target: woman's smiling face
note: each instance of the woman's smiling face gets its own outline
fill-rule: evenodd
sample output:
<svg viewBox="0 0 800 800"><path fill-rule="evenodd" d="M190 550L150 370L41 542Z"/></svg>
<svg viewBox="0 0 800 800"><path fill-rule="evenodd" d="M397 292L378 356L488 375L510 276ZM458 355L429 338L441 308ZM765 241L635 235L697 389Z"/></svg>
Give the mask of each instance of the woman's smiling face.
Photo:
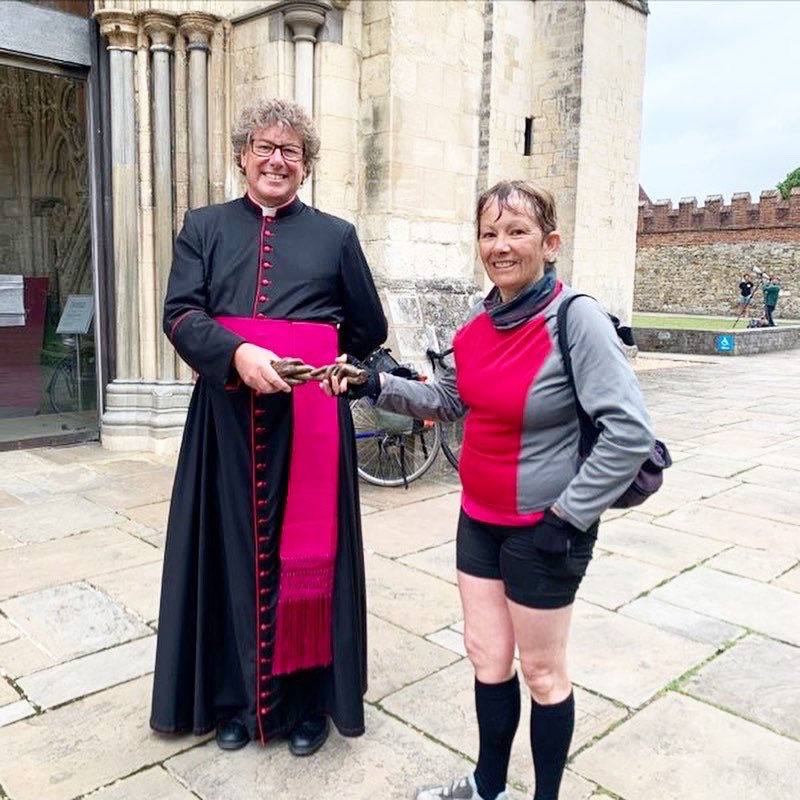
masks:
<svg viewBox="0 0 800 800"><path fill-rule="evenodd" d="M512 299L528 286L540 279L544 275L545 263L554 259L561 242L560 234L556 231L544 234L533 212L522 198L512 198L513 203L502 209L494 199L480 214L478 239L480 256L489 279L497 287L504 303Z"/></svg>

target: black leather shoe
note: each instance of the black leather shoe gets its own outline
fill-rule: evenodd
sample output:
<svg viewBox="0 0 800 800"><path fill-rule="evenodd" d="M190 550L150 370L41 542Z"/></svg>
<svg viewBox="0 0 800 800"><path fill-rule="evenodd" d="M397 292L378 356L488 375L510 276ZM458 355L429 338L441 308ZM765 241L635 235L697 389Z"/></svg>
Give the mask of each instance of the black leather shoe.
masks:
<svg viewBox="0 0 800 800"><path fill-rule="evenodd" d="M218 725L216 733L216 741L219 747L224 750L237 750L247 745L250 740L246 727L238 720L232 719Z"/></svg>
<svg viewBox="0 0 800 800"><path fill-rule="evenodd" d="M328 737L330 727L328 717L324 715L318 715L305 720L297 725L292 731L289 737L289 750L293 755L302 757L312 755L320 749Z"/></svg>

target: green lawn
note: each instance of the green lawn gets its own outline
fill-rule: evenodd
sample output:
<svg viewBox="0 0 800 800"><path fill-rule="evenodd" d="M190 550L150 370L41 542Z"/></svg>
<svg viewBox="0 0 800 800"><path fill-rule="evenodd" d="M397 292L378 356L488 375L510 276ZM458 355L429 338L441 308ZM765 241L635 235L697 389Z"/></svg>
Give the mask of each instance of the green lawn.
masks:
<svg viewBox="0 0 800 800"><path fill-rule="evenodd" d="M694 316L669 314L665 315L645 313L633 313L633 328L648 328L711 330L731 330L737 317ZM748 318L742 318L736 325L736 329L742 329L747 327ZM776 320L778 325L797 324L797 321Z"/></svg>

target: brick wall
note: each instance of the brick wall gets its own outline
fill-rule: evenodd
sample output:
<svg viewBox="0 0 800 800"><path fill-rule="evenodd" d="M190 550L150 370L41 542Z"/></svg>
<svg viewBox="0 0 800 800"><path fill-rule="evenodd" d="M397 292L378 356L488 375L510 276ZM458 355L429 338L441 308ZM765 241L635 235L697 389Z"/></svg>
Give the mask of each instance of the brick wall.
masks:
<svg viewBox="0 0 800 800"><path fill-rule="evenodd" d="M742 272L752 273L755 266L780 277L783 289L777 308L778 316L800 318L800 188L794 188L788 200L782 200L776 189L762 192L758 202L753 203L749 193L734 194L728 206L719 195L707 197L704 205L699 207L694 197L681 199L676 209L668 199L654 203L640 202L637 232L637 250L634 307L637 311L713 314L728 315L739 294L738 285Z"/></svg>

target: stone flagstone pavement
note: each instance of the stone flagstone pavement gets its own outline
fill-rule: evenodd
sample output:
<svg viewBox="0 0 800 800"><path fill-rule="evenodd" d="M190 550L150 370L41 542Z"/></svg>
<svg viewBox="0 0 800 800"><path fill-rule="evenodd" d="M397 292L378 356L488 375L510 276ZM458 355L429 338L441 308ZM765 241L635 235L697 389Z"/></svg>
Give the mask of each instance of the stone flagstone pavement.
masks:
<svg viewBox="0 0 800 800"><path fill-rule="evenodd" d="M366 736L347 740L334 733L319 755L299 763L281 742L225 754L208 738L155 736L147 725L157 617L161 558L174 457L108 452L94 445L0 453L0 797L10 800L221 800L342 798L346 800L409 798L414 785L466 772L477 756L470 666L464 657L460 608L454 578L454 532L458 506L458 482L444 465L408 490L362 487L369 602L370 668ZM796 351L741 358L639 357L637 367L660 437L668 442L676 461L663 491L638 510L609 512L601 529L599 547L577 601L570 656L577 696L577 727L561 800L798 800L800 791L800 360ZM527 743L527 700L509 771L514 800L531 797L533 778Z"/></svg>

